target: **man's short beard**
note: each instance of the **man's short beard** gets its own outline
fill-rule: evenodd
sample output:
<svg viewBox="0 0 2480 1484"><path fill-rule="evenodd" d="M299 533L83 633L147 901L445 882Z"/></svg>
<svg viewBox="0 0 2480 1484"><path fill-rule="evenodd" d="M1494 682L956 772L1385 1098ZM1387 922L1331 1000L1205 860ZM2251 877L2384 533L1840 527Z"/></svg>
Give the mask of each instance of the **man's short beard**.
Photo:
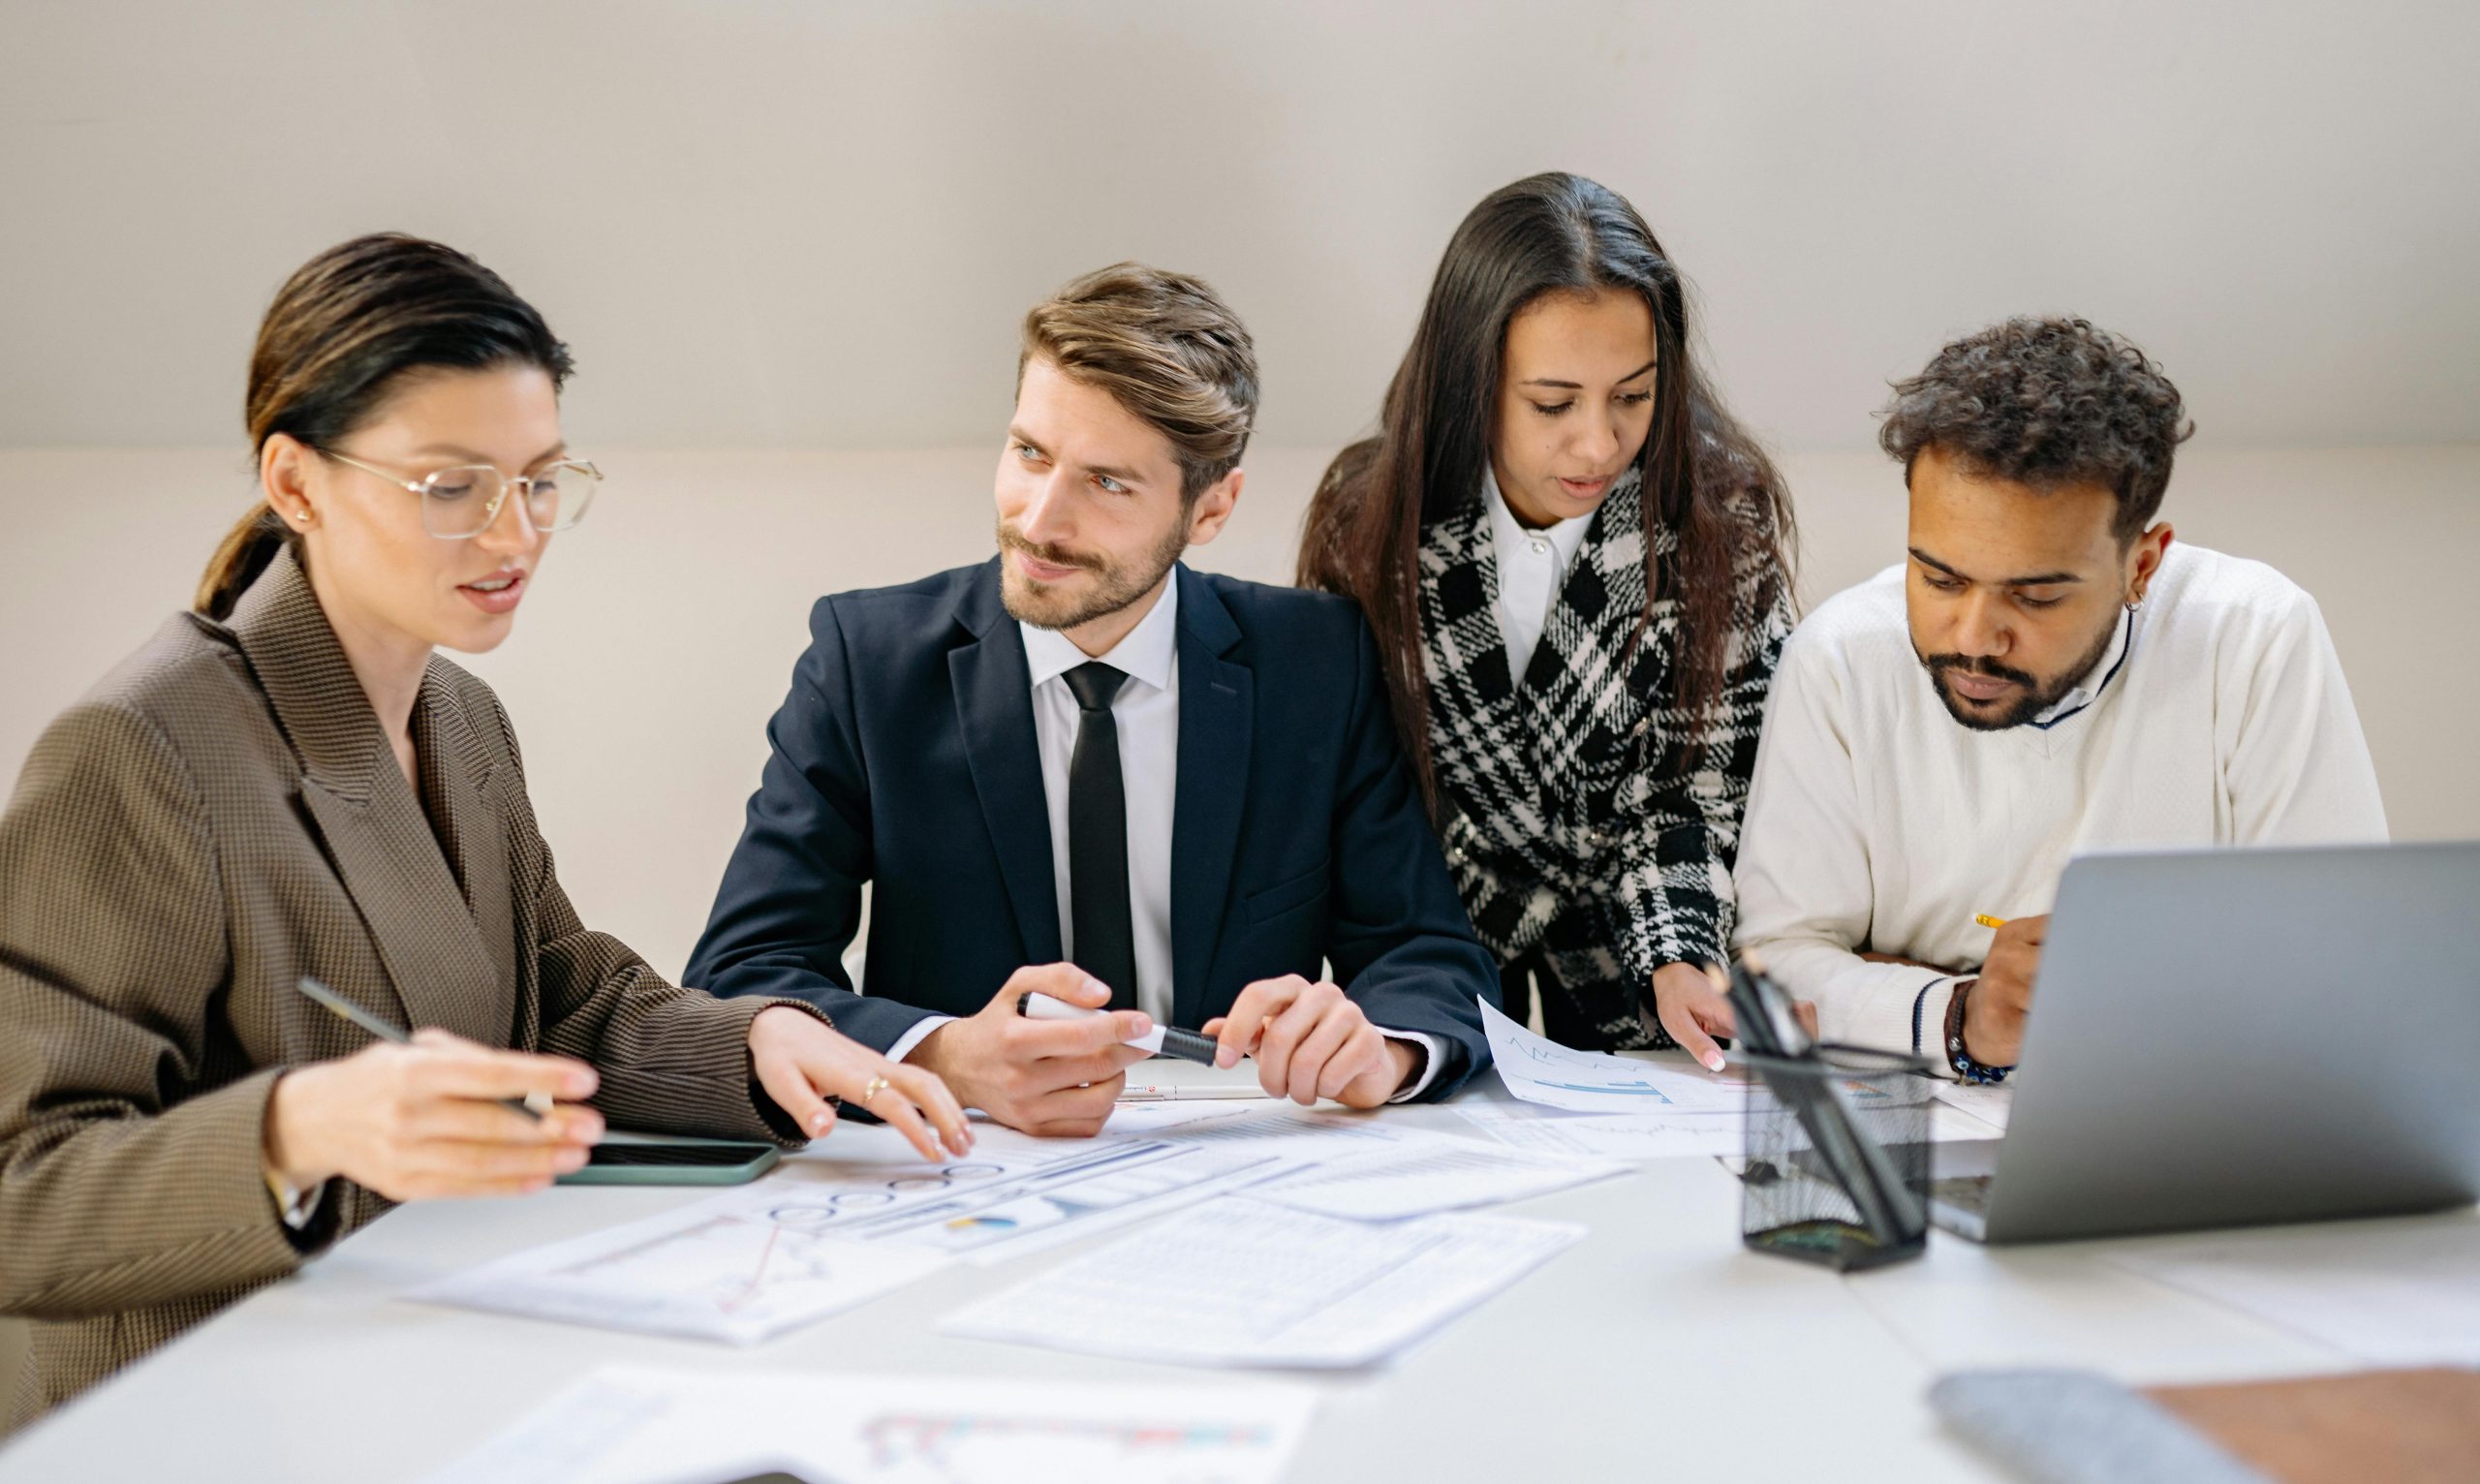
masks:
<svg viewBox="0 0 2480 1484"><path fill-rule="evenodd" d="M2098 663L2116 637L2120 618L2114 610L2111 621L2081 660L2045 684L2030 674L1986 659L1972 660L1959 654L1924 655L1914 643L1915 655L1929 673L1933 687L1952 718L1967 728L1994 732L2028 724L2043 712L2058 704ZM2025 694L2011 707L1994 715L1968 711L1948 689L1943 676L1951 670L2009 680L2024 688Z"/></svg>
<svg viewBox="0 0 2480 1484"><path fill-rule="evenodd" d="M1020 550L1042 562L1095 572L1098 579L1092 592L1080 598L1050 590L1024 577L1014 564L1002 560L1002 602L1010 618L1046 630L1071 630L1121 611L1152 592L1186 550L1186 524L1182 522L1151 552L1140 570L1110 565L1105 559L1031 542L1016 535L1003 518L996 531L1001 554Z"/></svg>

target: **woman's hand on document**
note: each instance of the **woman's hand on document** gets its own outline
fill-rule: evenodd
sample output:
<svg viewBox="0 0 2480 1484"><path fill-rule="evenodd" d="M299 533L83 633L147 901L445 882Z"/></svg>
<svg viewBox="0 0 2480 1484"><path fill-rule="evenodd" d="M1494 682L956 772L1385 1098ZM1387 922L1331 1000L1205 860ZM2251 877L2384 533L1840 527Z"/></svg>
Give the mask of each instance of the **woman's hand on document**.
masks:
<svg viewBox="0 0 2480 1484"><path fill-rule="evenodd" d="M763 1090L814 1140L830 1130L835 1117L829 1097L878 1117L901 1133L923 1159L934 1161L968 1153L975 1142L960 1103L938 1075L923 1067L895 1062L837 1032L804 1009L779 1005L760 1012L750 1023L749 1043L753 1068Z"/></svg>
<svg viewBox="0 0 2480 1484"><path fill-rule="evenodd" d="M1680 962L1658 967L1652 977L1656 1014L1661 1030L1711 1071L1721 1072L1725 1062L1716 1037L1735 1036L1734 1014L1726 997L1727 983L1719 971ZM1819 1029L1814 1003L1805 1001L1794 1002L1793 1009L1813 1038Z"/></svg>

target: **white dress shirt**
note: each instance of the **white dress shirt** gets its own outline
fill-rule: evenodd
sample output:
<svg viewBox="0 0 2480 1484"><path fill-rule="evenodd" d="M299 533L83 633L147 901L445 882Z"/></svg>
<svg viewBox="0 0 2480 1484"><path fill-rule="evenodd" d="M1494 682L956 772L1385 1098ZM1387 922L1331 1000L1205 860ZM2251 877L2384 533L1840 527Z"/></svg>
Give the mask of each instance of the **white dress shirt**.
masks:
<svg viewBox="0 0 2480 1484"><path fill-rule="evenodd" d="M1179 726L1177 654L1178 583L1167 582L1154 607L1103 657L1087 657L1064 633L1020 624L1032 683L1032 696L1049 825L1056 900L1063 954L1073 963L1076 952L1072 925L1069 822L1069 773L1081 713L1064 675L1097 658L1129 675L1112 702L1125 797L1136 1006L1160 1024L1170 1024L1174 998L1169 918Z"/></svg>
<svg viewBox="0 0 2480 1484"><path fill-rule="evenodd" d="M2374 771L2335 649L2312 599L2270 567L2186 544L2171 546L2138 612L2122 616L2111 647L2072 692L2030 723L1995 732L1967 729L1948 715L1909 643L1902 566L1821 603L1789 638L1772 688L1737 866L1740 947L1757 949L1788 991L1816 1003L1826 1039L1928 1053L1947 1075L1938 1041L1957 980L1975 973L1993 940L1973 916L2047 913L2068 858L2097 849L2367 842L2388 834ZM1861 948L1961 971L1956 974L1859 959Z"/></svg>
<svg viewBox="0 0 2480 1484"><path fill-rule="evenodd" d="M1525 528L1508 507L1491 472L1484 470L1484 491L1493 541L1498 583L1497 611L1509 661L1511 677L1520 685L1567 572L1584 541L1592 517L1591 511L1537 530Z"/></svg>
<svg viewBox="0 0 2480 1484"><path fill-rule="evenodd" d="M1129 675L1112 703L1125 793L1136 1006L1159 1024L1173 1024L1174 989L1170 923L1179 727L1179 683L1177 654L1178 582L1176 570L1154 605L1110 651L1090 657L1063 633L1019 623L1029 668L1034 715L1048 819L1062 955L1074 962L1069 833L1069 772L1080 721L1080 709L1065 678L1068 671L1098 659ZM1389 1037L1413 1043L1423 1051L1423 1067L1395 1100L1405 1100L1426 1088L1441 1065L1441 1044L1428 1035L1379 1029ZM937 1016L916 1023L889 1049L889 1059L901 1061L933 1031L954 1017Z"/></svg>

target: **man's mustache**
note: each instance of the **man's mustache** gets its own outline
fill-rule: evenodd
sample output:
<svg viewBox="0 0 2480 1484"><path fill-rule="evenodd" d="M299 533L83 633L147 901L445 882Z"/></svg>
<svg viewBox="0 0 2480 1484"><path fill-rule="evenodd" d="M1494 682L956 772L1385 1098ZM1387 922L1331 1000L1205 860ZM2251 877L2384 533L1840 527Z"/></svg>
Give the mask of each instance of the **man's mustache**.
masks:
<svg viewBox="0 0 2480 1484"><path fill-rule="evenodd" d="M2038 687L2035 678L2027 672L2006 666L1987 658L1973 659L1956 653L1929 657L1925 663L1933 674L1952 670L2009 681L2029 687Z"/></svg>
<svg viewBox="0 0 2480 1484"><path fill-rule="evenodd" d="M1064 547L1030 541L1009 527L1003 525L999 528L999 540L1003 548L1020 551L1049 565L1070 567L1092 571L1104 571L1108 564L1099 556L1075 552Z"/></svg>

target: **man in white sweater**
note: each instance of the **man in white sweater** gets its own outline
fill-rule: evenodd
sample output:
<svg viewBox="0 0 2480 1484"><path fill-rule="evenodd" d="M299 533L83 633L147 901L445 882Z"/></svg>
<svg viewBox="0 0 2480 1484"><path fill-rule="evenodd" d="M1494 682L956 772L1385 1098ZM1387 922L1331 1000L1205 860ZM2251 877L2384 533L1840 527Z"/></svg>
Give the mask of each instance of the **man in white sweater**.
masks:
<svg viewBox="0 0 2480 1484"><path fill-rule="evenodd" d="M2383 840L2387 829L2372 766L2337 656L2312 598L2269 566L2174 542L2170 525L2154 520L2186 425L2178 391L2138 349L2081 321L2014 319L1945 347L1919 376L1897 385L1880 442L1906 467L1909 497L1908 559L1820 605L1787 640L1769 701L1738 861L1739 946L1753 949L1791 993L1815 1002L1826 1038L1920 1052L1964 1080L1999 1081L2016 1062L2054 890L2070 855L2094 849Z"/></svg>

